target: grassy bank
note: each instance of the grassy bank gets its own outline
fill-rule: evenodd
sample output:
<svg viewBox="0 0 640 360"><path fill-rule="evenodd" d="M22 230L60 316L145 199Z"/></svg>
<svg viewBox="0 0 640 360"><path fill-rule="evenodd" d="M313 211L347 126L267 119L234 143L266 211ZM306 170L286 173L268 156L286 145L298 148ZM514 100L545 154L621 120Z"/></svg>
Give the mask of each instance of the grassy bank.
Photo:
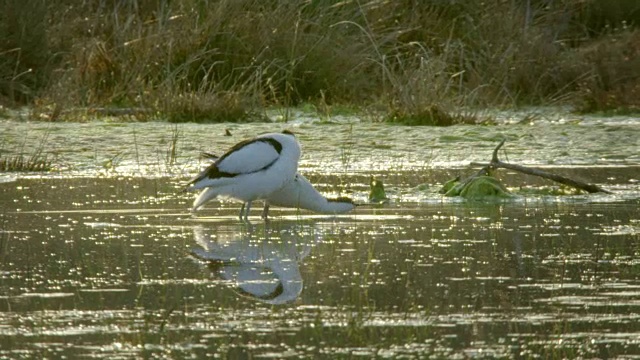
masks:
<svg viewBox="0 0 640 360"><path fill-rule="evenodd" d="M429 123L433 114L452 114L451 119L467 119L454 112L461 107L571 104L581 111L636 110L640 109L640 5L634 0L604 1L497 0L484 2L445 0L411 1L288 1L236 0L232 1L174 0L138 1L0 0L0 104L7 106L31 105L49 121L72 119L76 108L129 108L137 119L164 118L173 121L238 121L258 118L262 108L310 103L328 111L335 105L381 110L392 122Z"/></svg>

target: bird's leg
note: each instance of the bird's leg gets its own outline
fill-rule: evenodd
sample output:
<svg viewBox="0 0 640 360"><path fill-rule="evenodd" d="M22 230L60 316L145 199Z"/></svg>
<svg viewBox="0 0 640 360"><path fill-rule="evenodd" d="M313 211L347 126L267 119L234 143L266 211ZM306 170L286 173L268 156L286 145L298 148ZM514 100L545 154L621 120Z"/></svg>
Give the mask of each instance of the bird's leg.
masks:
<svg viewBox="0 0 640 360"><path fill-rule="evenodd" d="M251 208L252 202L253 201L248 201L246 204L244 218L244 220L248 220L248 216Z"/></svg>
<svg viewBox="0 0 640 360"><path fill-rule="evenodd" d="M245 203L242 203L241 208L239 214L239 218L242 222L243 219L243 216L245 207Z"/></svg>
<svg viewBox="0 0 640 360"><path fill-rule="evenodd" d="M261 217L266 220L267 219L268 219L269 204L267 203L265 203Z"/></svg>

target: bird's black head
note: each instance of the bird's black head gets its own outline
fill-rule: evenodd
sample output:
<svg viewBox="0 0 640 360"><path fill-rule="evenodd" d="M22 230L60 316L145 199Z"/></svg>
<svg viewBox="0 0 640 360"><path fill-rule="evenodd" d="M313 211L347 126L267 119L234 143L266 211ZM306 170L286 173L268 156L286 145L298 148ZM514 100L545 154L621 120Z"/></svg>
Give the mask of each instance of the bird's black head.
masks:
<svg viewBox="0 0 640 360"><path fill-rule="evenodd" d="M288 130L284 130L283 132L282 130L282 133L288 135L295 136L295 135L292 131Z"/></svg>

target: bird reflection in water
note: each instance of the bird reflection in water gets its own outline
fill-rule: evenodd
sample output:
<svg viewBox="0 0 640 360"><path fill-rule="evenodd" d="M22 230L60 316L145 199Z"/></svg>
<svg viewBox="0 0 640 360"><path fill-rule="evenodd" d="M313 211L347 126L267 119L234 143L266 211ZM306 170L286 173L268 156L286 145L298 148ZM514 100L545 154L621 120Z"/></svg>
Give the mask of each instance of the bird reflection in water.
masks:
<svg viewBox="0 0 640 360"><path fill-rule="evenodd" d="M230 231L220 227L207 228L200 226L194 228L194 238L199 247L190 251L194 257L208 263L213 276L228 281L240 294L268 304L286 304L294 301L302 294L303 282L299 268L300 262L306 257L317 242L318 235L313 228L294 222L274 222L259 226L250 230Z"/></svg>

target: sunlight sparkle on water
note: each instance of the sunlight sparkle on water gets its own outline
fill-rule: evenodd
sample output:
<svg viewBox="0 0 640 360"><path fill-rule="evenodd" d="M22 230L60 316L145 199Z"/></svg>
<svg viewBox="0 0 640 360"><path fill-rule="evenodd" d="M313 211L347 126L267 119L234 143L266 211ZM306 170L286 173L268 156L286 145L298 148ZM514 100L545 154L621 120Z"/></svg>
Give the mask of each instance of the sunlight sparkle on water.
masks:
<svg viewBox="0 0 640 360"><path fill-rule="evenodd" d="M407 127L345 119L320 126L307 116L287 124L233 124L233 137L221 136L230 124L181 124L175 160L169 162L166 151L172 125L159 123L79 124L0 121L3 156L30 149L48 132L56 170L50 173L0 174L0 289L0 357L76 358L185 357L339 357L424 358L513 357L612 358L640 353L640 282L637 275L640 242L638 118L615 120L559 114L538 117L529 124L517 124L517 114L503 114L500 126ZM240 140L287 126L299 129L303 152L299 169L324 195L352 197L361 204L354 212L336 216L274 208L270 222L260 220L257 201L249 224L237 221L240 204L214 201L197 214L189 213L194 194L182 192L185 182L208 164L197 156L204 150L219 154ZM527 190L529 194L492 203L444 197L438 191L446 181L478 171L470 163L488 161L498 141L507 138L500 159L566 174L601 185L615 194L557 195L547 182L501 170L498 175L513 192ZM370 177L383 181L389 202L368 204Z"/></svg>

